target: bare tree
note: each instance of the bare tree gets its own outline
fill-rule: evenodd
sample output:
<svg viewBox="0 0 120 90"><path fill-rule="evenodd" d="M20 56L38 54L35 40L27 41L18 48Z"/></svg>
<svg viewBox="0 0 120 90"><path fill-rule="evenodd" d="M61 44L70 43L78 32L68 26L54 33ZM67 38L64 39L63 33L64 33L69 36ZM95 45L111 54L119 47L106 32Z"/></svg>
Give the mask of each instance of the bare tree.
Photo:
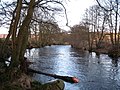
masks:
<svg viewBox="0 0 120 90"><path fill-rule="evenodd" d="M101 8L109 13L109 18L108 19L109 23L108 21L110 27L110 31L111 41L113 45L112 44L112 48L109 52L110 56L114 57L118 57L119 55L119 28L118 27L119 17L120 19L119 14L119 1L117 0L108 0L107 2L107 6L103 6L101 2L100 4L100 0L95 0L99 3L98 4Z"/></svg>
<svg viewBox="0 0 120 90"><path fill-rule="evenodd" d="M24 59L24 55L26 50L26 46L28 42L28 37L30 33L30 23L33 22L40 22L40 19L38 19L34 20L33 16L34 16L33 14L37 8L40 9L40 12L43 11L44 13L51 14L46 11L48 11L52 12L57 11L59 11L60 7L55 7L53 6L57 4L63 6L60 8L64 7L62 3L62 1L52 0L36 0L38 1L34 0L29 0L31 1L23 0L17 0L17 2L12 2L11 4L5 3L5 6L2 7L2 10L0 15L4 15L5 16L9 14L11 15L7 17L5 17L6 19L12 21L9 24L10 24L9 35L8 33L8 38L5 39L9 39L10 36L12 36L12 51L11 62L8 70L8 74L11 78L13 80L17 75L17 74L19 71L26 72L25 62ZM9 12L9 10L8 6L11 6L12 5L14 6L13 11L14 12ZM6 8L8 8L6 14ZM18 66L21 65L21 68ZM5 24L2 22L1 20L2 24ZM40 15L42 14L38 14ZM7 19L8 17L9 19ZM13 18L12 19L12 20L10 19ZM6 41L7 43L7 40Z"/></svg>
<svg viewBox="0 0 120 90"><path fill-rule="evenodd" d="M87 34L88 32L88 28L87 28L81 24L80 25L76 25L71 28L71 32L70 36L71 34L71 39L70 43L73 47L80 48L82 49L87 48L87 44L88 38Z"/></svg>

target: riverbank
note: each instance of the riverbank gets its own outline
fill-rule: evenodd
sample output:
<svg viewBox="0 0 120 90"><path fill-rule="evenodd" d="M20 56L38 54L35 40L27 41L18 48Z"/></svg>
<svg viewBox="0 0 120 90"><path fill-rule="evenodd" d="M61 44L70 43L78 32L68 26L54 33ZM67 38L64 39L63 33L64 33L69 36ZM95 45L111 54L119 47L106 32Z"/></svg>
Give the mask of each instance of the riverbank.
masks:
<svg viewBox="0 0 120 90"><path fill-rule="evenodd" d="M1 74L0 77L2 75L2 78L0 78L0 90L29 90L27 89L36 90L40 90L38 89L42 90L40 89L42 84L40 82L33 80L32 81L32 77L24 73L21 73L21 76L20 74L18 78L11 81L7 80L7 75L4 73L5 74Z"/></svg>
<svg viewBox="0 0 120 90"><path fill-rule="evenodd" d="M24 73L23 73L18 77L20 78L13 80L15 81L10 82L12 81L7 81L3 83L2 82L0 87L1 89L0 90L64 90L64 88L65 86L63 81L61 80L56 80L46 83L43 84L38 81L32 79L32 77Z"/></svg>
<svg viewBox="0 0 120 90"><path fill-rule="evenodd" d="M98 55L103 54L107 54L109 57L114 59L115 57L116 59L120 57L120 48L115 48L111 46L104 48L94 48L90 49L86 48L83 48L79 47L81 48L73 46L71 47L79 50L80 50L84 52L84 51L95 52L97 56Z"/></svg>

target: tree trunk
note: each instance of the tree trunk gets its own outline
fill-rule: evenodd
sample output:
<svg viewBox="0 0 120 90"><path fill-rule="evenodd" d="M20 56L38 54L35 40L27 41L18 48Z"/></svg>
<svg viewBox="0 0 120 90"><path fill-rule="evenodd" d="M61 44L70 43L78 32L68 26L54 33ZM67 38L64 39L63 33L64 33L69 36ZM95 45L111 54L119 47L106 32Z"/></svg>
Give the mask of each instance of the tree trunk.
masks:
<svg viewBox="0 0 120 90"><path fill-rule="evenodd" d="M96 45L96 48L99 49L100 47L100 45L102 41L104 38L104 26L106 17L105 15L103 21L102 26L102 30L98 41Z"/></svg>
<svg viewBox="0 0 120 90"><path fill-rule="evenodd" d="M28 41L29 29L29 25L31 21L34 9L35 0L31 0L29 4L29 5L26 17L25 18L23 21L21 26L20 27L17 38L16 39L16 44L14 43L15 44L15 48L13 48L12 56L11 60L10 69L12 68L13 69L13 73L12 76L14 73L14 68L18 70L20 70L19 66L21 63L21 68L24 73L25 71L24 66L22 66L24 62L24 56L26 48L27 43Z"/></svg>

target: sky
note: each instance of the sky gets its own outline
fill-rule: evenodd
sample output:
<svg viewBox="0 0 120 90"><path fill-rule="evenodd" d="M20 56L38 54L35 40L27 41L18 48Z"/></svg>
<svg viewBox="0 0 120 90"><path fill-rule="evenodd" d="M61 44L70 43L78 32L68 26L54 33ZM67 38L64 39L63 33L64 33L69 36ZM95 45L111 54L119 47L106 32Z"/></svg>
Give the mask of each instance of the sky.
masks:
<svg viewBox="0 0 120 90"><path fill-rule="evenodd" d="M96 3L95 0L67 0L66 4L65 2L64 4L66 8L67 12L68 21L68 25L71 26L78 24L80 24L78 23L82 20L83 16L84 12L85 14L85 10ZM67 23L65 16L66 15L61 15L64 17L60 17L58 18L57 16L56 20L58 23L61 29L68 30L70 29L66 26L66 21ZM8 29L6 29L2 27L0 29L0 34L7 34L8 33ZM2 0L4 1L6 0Z"/></svg>
<svg viewBox="0 0 120 90"><path fill-rule="evenodd" d="M78 24L79 24L82 19L86 9L95 4L97 2L94 0L68 0L70 1L66 3L68 4L65 5L66 7L68 19L68 25L71 26ZM65 26L66 23L65 16L61 22L58 22L61 28L68 30L69 28Z"/></svg>

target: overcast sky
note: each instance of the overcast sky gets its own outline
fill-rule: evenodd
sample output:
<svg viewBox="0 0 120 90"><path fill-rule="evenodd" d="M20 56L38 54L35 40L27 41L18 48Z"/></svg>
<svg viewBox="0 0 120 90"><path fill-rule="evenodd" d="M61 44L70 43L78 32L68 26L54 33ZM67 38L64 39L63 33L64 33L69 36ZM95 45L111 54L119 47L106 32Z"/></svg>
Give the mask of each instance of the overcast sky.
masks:
<svg viewBox="0 0 120 90"><path fill-rule="evenodd" d="M88 8L94 4L95 4L95 0L68 0L67 3L64 4L66 8L67 12L68 20L68 24L71 26L78 24L79 24L79 23L82 19L83 18L83 14L85 13L86 8ZM60 27L61 28L67 30L69 30L68 26L67 28L66 25L66 19L64 14L63 17L56 18L56 20L57 20ZM3 28L1 29L0 27L0 35L1 33L5 33L5 34L9 32Z"/></svg>
<svg viewBox="0 0 120 90"><path fill-rule="evenodd" d="M66 6L68 19L69 24L68 22L69 26L73 26L74 25L79 24L79 23L82 19L83 18L83 14L84 14L86 9L95 4L97 2L94 0L69 0L69 2L67 2ZM66 21L64 17L60 22L58 22L61 28L66 29L70 29L68 28L65 26L66 22Z"/></svg>

